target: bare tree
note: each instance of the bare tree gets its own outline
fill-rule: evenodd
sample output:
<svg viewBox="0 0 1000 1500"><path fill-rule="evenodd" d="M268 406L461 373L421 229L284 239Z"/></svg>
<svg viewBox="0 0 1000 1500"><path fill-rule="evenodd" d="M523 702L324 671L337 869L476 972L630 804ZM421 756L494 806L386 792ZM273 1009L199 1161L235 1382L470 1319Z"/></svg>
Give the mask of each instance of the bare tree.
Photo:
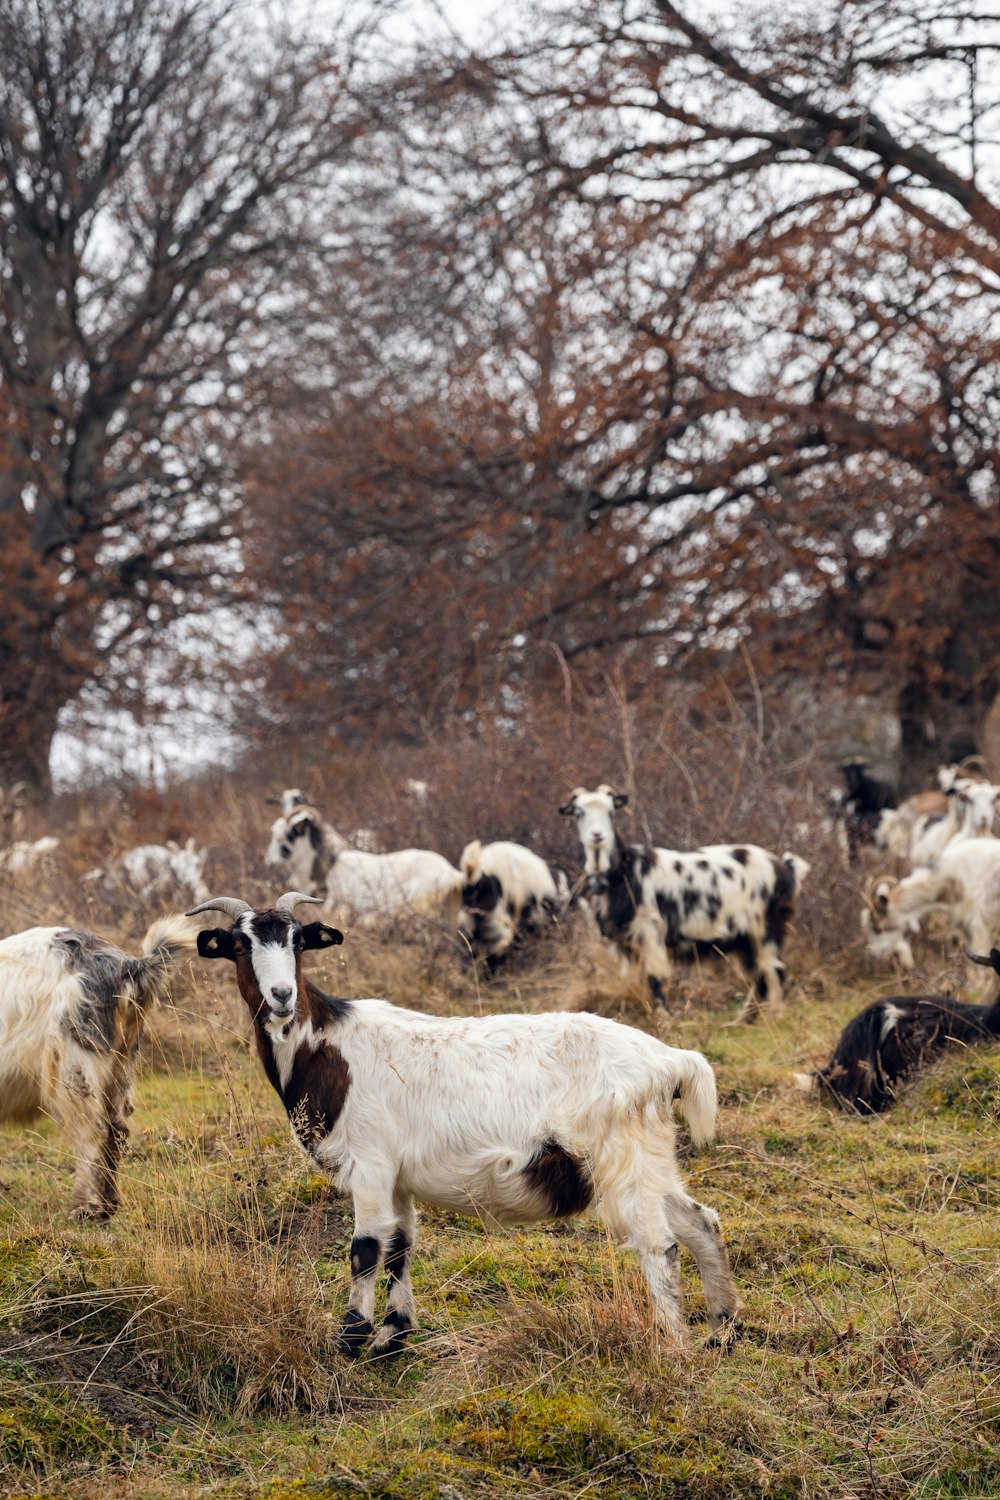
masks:
<svg viewBox="0 0 1000 1500"><path fill-rule="evenodd" d="M234 438L260 419L271 361L295 320L289 268L320 245L343 191L335 174L351 161L356 140L377 117L377 3L329 17L332 39L323 44L275 13L220 0L0 0L0 544L4 607L0 623L0 774L44 782L58 713L89 680L105 692L141 691L142 653L176 622L240 596L242 571L237 540L240 493Z"/></svg>
<svg viewBox="0 0 1000 1500"><path fill-rule="evenodd" d="M971 5L867 0L809 8L808 23L767 8L699 26L666 0L591 4L546 10L532 31L491 58L437 63L425 113L398 121L396 217L385 208L381 285L406 286L392 331L393 367L351 356L357 379L298 408L289 441L305 457L303 495L318 548L314 584L337 601L344 630L305 644L363 719L366 700L406 712L402 683L421 683L421 703L471 705L537 677L627 654L635 679L654 685L694 661L723 665L749 644L760 665L887 691L902 719L908 776L972 738L1000 683L1000 598L992 585L1000 555L997 497L998 206L994 145L998 25ZM352 282L373 308L368 266ZM419 212L405 188L424 183Z"/></svg>

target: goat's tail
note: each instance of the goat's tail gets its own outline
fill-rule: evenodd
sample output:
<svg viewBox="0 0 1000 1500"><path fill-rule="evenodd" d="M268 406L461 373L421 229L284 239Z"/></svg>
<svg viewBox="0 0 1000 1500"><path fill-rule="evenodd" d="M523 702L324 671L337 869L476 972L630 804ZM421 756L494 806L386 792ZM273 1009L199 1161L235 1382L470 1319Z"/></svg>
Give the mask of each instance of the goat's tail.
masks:
<svg viewBox="0 0 1000 1500"><path fill-rule="evenodd" d="M135 963L144 1004L164 1001L168 995L174 956L177 952L194 948L202 922L179 914L173 914L156 919L150 926L143 940L140 959Z"/></svg>
<svg viewBox="0 0 1000 1500"><path fill-rule="evenodd" d="M677 1054L679 1061L677 1069L676 1090L681 1113L686 1121L694 1144L702 1145L714 1137L717 1111L716 1081L713 1069L702 1054L694 1051L679 1050Z"/></svg>

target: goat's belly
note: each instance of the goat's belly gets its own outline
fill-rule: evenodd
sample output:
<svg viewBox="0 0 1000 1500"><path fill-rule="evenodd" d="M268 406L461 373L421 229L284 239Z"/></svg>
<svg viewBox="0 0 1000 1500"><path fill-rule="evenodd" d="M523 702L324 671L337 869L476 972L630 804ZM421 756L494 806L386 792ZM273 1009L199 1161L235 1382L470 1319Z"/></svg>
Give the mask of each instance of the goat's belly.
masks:
<svg viewBox="0 0 1000 1500"><path fill-rule="evenodd" d="M484 1159L472 1159L458 1167L453 1162L406 1175L401 1184L421 1202L450 1211L476 1216L488 1223L509 1224L562 1216L582 1212L590 1203L594 1193L588 1174L575 1160L548 1143L542 1151L526 1155L509 1151Z"/></svg>

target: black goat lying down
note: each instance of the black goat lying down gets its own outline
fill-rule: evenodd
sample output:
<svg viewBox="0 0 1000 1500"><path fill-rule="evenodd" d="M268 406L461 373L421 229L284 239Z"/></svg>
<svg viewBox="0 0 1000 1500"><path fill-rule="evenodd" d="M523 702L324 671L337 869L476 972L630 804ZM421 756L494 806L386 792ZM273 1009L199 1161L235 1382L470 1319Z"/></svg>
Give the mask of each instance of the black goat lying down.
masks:
<svg viewBox="0 0 1000 1500"><path fill-rule="evenodd" d="M950 996L895 996L870 1004L846 1025L827 1065L811 1073L796 1075L796 1082L805 1090L817 1089L832 1096L843 1107L864 1114L878 1113L895 1101L899 1085L918 1067L952 1043L973 1044L1000 1035L1000 994L991 1005L962 1002ZM1000 949L993 948L988 959L967 952L971 960L1000 974Z"/></svg>

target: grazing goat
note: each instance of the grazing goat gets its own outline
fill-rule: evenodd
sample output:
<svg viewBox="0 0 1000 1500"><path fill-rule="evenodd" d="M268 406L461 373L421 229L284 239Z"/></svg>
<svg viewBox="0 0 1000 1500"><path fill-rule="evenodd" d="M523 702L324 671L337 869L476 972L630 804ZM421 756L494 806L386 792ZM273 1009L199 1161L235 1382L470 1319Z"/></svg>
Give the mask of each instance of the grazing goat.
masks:
<svg viewBox="0 0 1000 1500"><path fill-rule="evenodd" d="M841 762L841 769L845 783L845 791L840 804L840 814L843 819L847 839L849 863L857 863L862 845L871 845L877 842L879 826L884 812L896 806L896 796L890 785L872 774L869 763L864 757L856 756Z"/></svg>
<svg viewBox="0 0 1000 1500"><path fill-rule="evenodd" d="M686 852L624 844L614 825L614 814L629 798L603 785L593 792L578 788L559 812L574 817L585 853L585 871L602 935L613 942L627 959L643 966L654 998L662 1004L673 961L731 954L737 958L751 982L741 1019L755 1020L763 1003L781 1001L785 970L781 958L781 947L797 893L810 865L791 853L780 858L755 845L717 845Z"/></svg>
<svg viewBox="0 0 1000 1500"><path fill-rule="evenodd" d="M0 850L0 873L13 877L17 877L32 873L45 864L49 857L59 846L59 839L52 836L45 836L34 841L19 840Z"/></svg>
<svg viewBox="0 0 1000 1500"><path fill-rule="evenodd" d="M134 959L100 936L69 928L40 926L0 940L0 1119L22 1119L42 1110L54 1116L74 1142L77 1170L71 1204L80 1217L105 1218L118 1207L117 1167L128 1133L127 1118L132 1112L131 1090L146 1011L167 994L174 951L194 946L195 931L188 920L173 915L153 922L142 944L142 956Z"/></svg>
<svg viewBox="0 0 1000 1500"><path fill-rule="evenodd" d="M977 839L953 840L931 867L918 869L899 882L887 877L876 883L869 906L862 911L862 929L867 935L868 952L877 959L896 958L905 970L913 969L914 960L907 934L919 930L920 922L934 911L944 912L955 932L976 951L988 950L1000 935L1000 839Z"/></svg>
<svg viewBox="0 0 1000 1500"><path fill-rule="evenodd" d="M436 1017L396 1007L382 1000L330 999L302 975L301 954L340 943L343 935L319 922L301 926L292 913L303 897L291 891L265 911L231 897L214 898L199 909L225 912L233 926L201 932L197 946L202 957L231 959L254 1026L257 1049L268 1078L281 1097L300 1144L354 1201L350 1299L340 1338L341 1350L356 1356L374 1330L376 1278L382 1263L388 1279L388 1308L373 1345L378 1355L398 1354L417 1320L409 1269L416 1229L415 1200L501 1224L565 1217L581 1212L596 1200L611 1233L638 1252L658 1322L680 1345L685 1340L677 1241L689 1245L701 1271L713 1333L720 1341L740 1310L717 1215L685 1194L676 1165L673 1102L676 1096L695 1143L711 1138L717 1098L712 1068L699 1053L670 1048L647 1034L591 1014Z"/></svg>
<svg viewBox="0 0 1000 1500"><path fill-rule="evenodd" d="M833 1097L842 1106L864 1114L878 1113L896 1100L898 1086L914 1070L951 1043L971 1044L1000 1035L1000 994L990 1006L964 1003L949 996L896 996L870 1004L846 1025L827 1065L811 1073L795 1075L796 1084L806 1092L817 1088ZM969 952L969 958L1000 973L1000 950L994 947L988 959Z"/></svg>
<svg viewBox="0 0 1000 1500"><path fill-rule="evenodd" d="M164 845L143 845L127 851L105 868L89 871L82 879L98 885L109 895L121 891L123 887L139 896L144 903L153 902L198 901L207 898L208 888L203 878L203 869L209 852L192 837L182 846L171 840Z"/></svg>
<svg viewBox="0 0 1000 1500"><path fill-rule="evenodd" d="M464 848L459 863L463 878L459 929L475 954L484 953L491 973L517 944L541 932L570 901L570 888L565 872L551 867L539 856L525 846L504 840L485 844L476 839Z"/></svg>
<svg viewBox="0 0 1000 1500"><path fill-rule="evenodd" d="M436 919L454 930L458 922L463 882L462 874L443 856L431 850L407 849L379 854L348 848L337 854L327 874L325 911L369 926L410 914Z"/></svg>

